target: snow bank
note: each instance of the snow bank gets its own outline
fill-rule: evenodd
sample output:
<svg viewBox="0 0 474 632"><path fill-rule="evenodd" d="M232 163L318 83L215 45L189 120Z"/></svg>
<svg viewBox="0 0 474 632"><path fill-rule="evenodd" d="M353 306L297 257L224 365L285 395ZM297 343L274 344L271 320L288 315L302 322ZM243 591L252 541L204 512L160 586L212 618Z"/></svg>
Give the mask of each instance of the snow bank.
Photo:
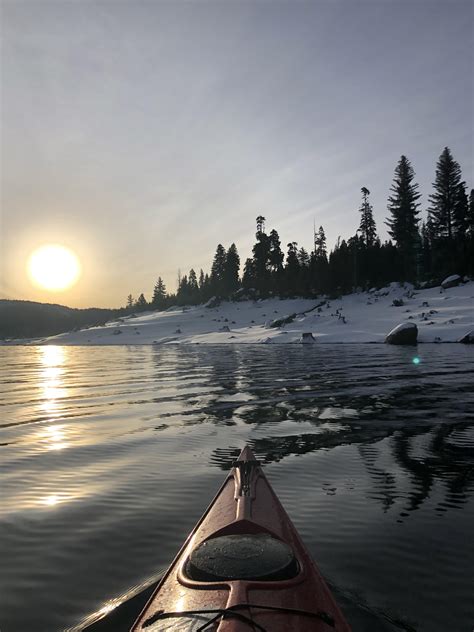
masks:
<svg viewBox="0 0 474 632"><path fill-rule="evenodd" d="M444 290L440 287L414 291L413 286L394 283L383 289L357 293L334 299L273 299L239 302L223 302L214 307L201 306L168 310L164 312L150 312L109 322L105 325L29 342L31 344L79 345L184 344L261 343L268 344L301 343L304 334L311 333L317 343L383 343L388 333L400 323L415 323L418 328L418 342L455 342L474 329L474 281ZM280 326L268 326L276 321L283 321Z"/></svg>

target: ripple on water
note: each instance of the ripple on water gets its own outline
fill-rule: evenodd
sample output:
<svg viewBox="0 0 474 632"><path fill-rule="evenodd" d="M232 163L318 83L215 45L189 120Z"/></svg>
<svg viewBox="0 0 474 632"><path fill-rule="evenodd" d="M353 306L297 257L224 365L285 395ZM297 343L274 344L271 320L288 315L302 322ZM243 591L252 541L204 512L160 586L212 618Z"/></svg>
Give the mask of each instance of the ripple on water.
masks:
<svg viewBox="0 0 474 632"><path fill-rule="evenodd" d="M413 366L410 350L373 346L328 346L303 354L299 348L125 347L37 347L0 349L0 440L2 481L1 534L3 621L5 629L63 630L166 568L246 442L252 447L319 566L338 591L356 630L381 628L386 616L410 622L420 632L453 629L453 602L459 629L468 629L474 619L471 588L474 583L474 502L474 432L473 357L466 349L424 345L422 364Z"/></svg>

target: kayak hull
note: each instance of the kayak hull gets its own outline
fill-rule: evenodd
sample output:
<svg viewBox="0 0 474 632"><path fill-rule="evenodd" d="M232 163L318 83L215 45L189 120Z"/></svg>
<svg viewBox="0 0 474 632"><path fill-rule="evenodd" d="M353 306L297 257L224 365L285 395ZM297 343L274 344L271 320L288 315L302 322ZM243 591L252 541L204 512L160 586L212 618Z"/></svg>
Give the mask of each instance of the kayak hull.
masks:
<svg viewBox="0 0 474 632"><path fill-rule="evenodd" d="M246 447L215 497L181 549L130 632L154 632L160 630L195 630L202 629L221 632L250 632L254 630L306 632L351 631L315 564L306 550L300 537L250 450ZM275 580L234 577L220 577L204 581L193 579L190 570L190 560L199 547L223 541L239 541L239 537L258 543L268 540L292 550L296 562L289 577ZM245 563L245 542L236 555L240 559L232 560L232 553L228 556L231 567L235 562L241 573ZM252 558L253 550L249 549L248 557ZM214 616L215 622L205 626Z"/></svg>

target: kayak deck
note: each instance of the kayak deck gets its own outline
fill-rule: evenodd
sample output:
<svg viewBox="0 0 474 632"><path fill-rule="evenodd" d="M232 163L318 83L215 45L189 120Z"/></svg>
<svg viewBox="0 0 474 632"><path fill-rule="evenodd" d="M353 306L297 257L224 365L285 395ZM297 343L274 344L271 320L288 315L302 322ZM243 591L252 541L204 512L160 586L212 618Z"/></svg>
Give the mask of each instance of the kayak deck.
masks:
<svg viewBox="0 0 474 632"><path fill-rule="evenodd" d="M250 449L245 447L218 493L184 544L130 632L155 632L166 630L226 632L278 631L350 632L350 628L339 609L322 577Z"/></svg>

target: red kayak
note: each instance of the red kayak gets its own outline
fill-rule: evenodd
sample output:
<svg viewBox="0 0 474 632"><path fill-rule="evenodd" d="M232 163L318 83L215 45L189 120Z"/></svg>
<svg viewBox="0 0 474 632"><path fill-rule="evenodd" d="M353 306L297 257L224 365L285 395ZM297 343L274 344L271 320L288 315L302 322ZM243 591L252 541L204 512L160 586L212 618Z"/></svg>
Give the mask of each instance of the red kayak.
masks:
<svg viewBox="0 0 474 632"><path fill-rule="evenodd" d="M178 631L183 632L310 632L350 632L350 628L323 579L250 449L246 447L241 453L221 488L177 555L130 632Z"/></svg>

